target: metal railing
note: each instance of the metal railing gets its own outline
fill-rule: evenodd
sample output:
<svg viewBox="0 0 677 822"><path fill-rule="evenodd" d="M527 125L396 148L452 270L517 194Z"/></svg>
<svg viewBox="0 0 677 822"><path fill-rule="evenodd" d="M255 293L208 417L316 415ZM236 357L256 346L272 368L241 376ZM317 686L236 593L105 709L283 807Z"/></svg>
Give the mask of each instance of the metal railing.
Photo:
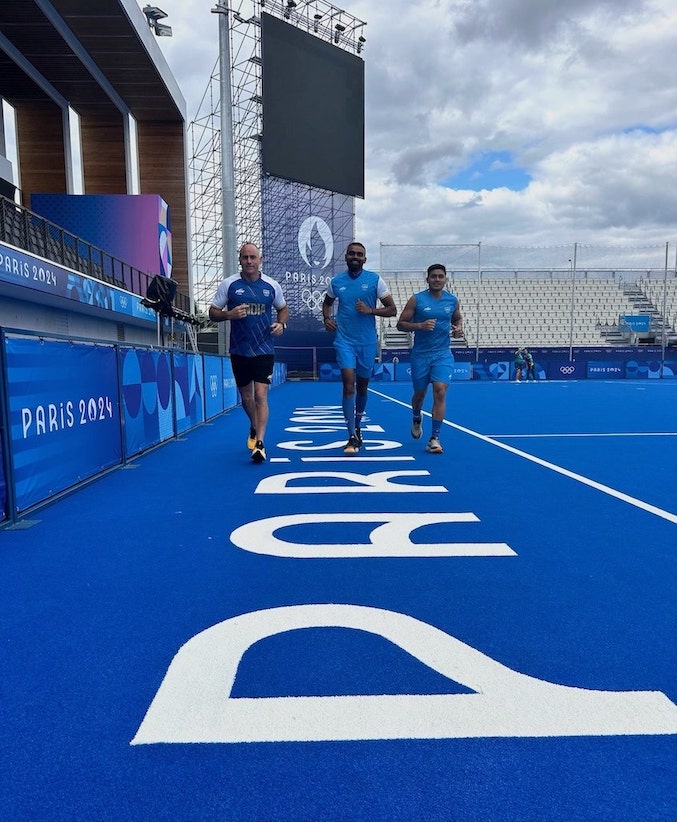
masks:
<svg viewBox="0 0 677 822"><path fill-rule="evenodd" d="M0 240L80 273L145 298L148 286L155 275L142 271L95 246L35 213L0 195ZM191 310L190 297L179 292L174 299L175 306L188 314Z"/></svg>

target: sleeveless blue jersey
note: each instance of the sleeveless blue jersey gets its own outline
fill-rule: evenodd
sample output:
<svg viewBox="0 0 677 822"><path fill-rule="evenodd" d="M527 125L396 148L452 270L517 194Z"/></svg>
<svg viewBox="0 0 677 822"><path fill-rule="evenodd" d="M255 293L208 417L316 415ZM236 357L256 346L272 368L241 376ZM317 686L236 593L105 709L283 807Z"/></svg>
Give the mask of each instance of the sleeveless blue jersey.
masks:
<svg viewBox="0 0 677 822"><path fill-rule="evenodd" d="M338 308L336 316L337 328L337 338L341 337L352 345L367 345L376 343L375 319L373 315L358 313L355 307L357 299L361 300L371 308L377 308L379 299L390 293L385 282L377 273L363 269L357 277L352 278L348 271L335 275L330 282L327 289L327 296L338 299Z"/></svg>
<svg viewBox="0 0 677 822"><path fill-rule="evenodd" d="M248 304L248 310L245 318L230 321L230 352L242 356L249 357L267 354L274 354L274 345L270 327L273 323L272 308L281 309L286 304L281 287L278 282L262 274L254 281L245 280L239 273L221 281L212 304L218 308L230 310L243 303Z"/></svg>
<svg viewBox="0 0 677 822"><path fill-rule="evenodd" d="M428 353L449 351L450 343L451 320L458 303L457 297L446 290L441 293L439 299L434 298L427 289L414 295L416 302L414 314L411 321L417 323L430 319L436 319L435 328L431 331L420 330L414 331L414 339L412 350L418 353Z"/></svg>

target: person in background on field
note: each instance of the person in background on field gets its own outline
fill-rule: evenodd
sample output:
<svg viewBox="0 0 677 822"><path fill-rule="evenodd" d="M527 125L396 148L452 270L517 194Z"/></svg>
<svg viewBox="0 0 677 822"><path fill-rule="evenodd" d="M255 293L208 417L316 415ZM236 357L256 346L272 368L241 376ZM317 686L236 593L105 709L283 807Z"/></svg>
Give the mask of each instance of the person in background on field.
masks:
<svg viewBox="0 0 677 822"><path fill-rule="evenodd" d="M413 391L411 404L413 417L411 433L415 440L422 436L422 408L429 385L433 385L433 399L431 436L426 446L428 453L440 454L444 452L440 442L440 432L446 409L446 395L454 364L454 359L450 347L450 336L459 337L463 336L462 317L458 298L447 290L447 274L444 266L438 263L428 267L426 281L428 288L410 297L397 322L397 330L414 333L414 341L411 350L411 372Z"/></svg>
<svg viewBox="0 0 677 822"><path fill-rule="evenodd" d="M366 408L368 383L372 373L377 351L377 340L375 317L391 317L396 315L397 309L385 281L376 273L362 268L367 260L365 247L360 242L351 242L348 246L345 255L347 270L334 276L329 283L322 306L324 328L329 332L335 332L334 347L342 378L342 408L348 432L348 441L343 450L345 454L356 455L362 445L361 422ZM338 300L337 316L332 316L332 306Z"/></svg>
<svg viewBox="0 0 677 822"><path fill-rule="evenodd" d="M520 382L522 377L525 361L521 347L516 349L514 357L515 379L516 382Z"/></svg>
<svg viewBox="0 0 677 822"><path fill-rule="evenodd" d="M534 381L536 380L535 371L535 365L533 357L527 348L523 348L523 354L526 371L525 382L530 380Z"/></svg>
<svg viewBox="0 0 677 822"><path fill-rule="evenodd" d="M240 394L242 406L250 421L250 427L247 446L255 463L265 462L266 457L264 438L269 416L268 393L274 366L274 339L285 331L288 318L288 310L280 284L260 271L262 258L258 248L253 243L245 243L239 251L240 272L221 281L209 310L209 318L217 323L230 319L230 355L234 378ZM276 320L272 318L272 308L276 309Z"/></svg>

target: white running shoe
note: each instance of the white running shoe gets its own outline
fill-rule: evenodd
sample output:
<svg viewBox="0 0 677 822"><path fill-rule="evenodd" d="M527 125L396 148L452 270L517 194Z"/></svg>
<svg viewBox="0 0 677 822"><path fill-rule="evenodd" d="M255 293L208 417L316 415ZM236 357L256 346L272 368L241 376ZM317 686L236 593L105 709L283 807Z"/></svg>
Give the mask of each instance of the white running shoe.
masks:
<svg viewBox="0 0 677 822"><path fill-rule="evenodd" d="M438 438L431 437L426 446L426 451L430 453L439 454L443 454L443 449L440 443Z"/></svg>

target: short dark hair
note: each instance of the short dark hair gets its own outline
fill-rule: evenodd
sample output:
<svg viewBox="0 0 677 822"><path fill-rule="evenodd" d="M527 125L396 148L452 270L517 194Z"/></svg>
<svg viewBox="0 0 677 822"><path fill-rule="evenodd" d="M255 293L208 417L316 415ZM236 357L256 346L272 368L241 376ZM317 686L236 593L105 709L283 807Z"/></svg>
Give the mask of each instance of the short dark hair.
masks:
<svg viewBox="0 0 677 822"><path fill-rule="evenodd" d="M362 248L365 252L366 255L366 248L361 242L355 241L351 241L348 245L346 249L352 246L358 246Z"/></svg>
<svg viewBox="0 0 677 822"><path fill-rule="evenodd" d="M430 265L427 270L427 275L429 275L432 271L437 270L442 270L446 276L447 272L446 269L444 265L440 263L436 263L431 265Z"/></svg>

